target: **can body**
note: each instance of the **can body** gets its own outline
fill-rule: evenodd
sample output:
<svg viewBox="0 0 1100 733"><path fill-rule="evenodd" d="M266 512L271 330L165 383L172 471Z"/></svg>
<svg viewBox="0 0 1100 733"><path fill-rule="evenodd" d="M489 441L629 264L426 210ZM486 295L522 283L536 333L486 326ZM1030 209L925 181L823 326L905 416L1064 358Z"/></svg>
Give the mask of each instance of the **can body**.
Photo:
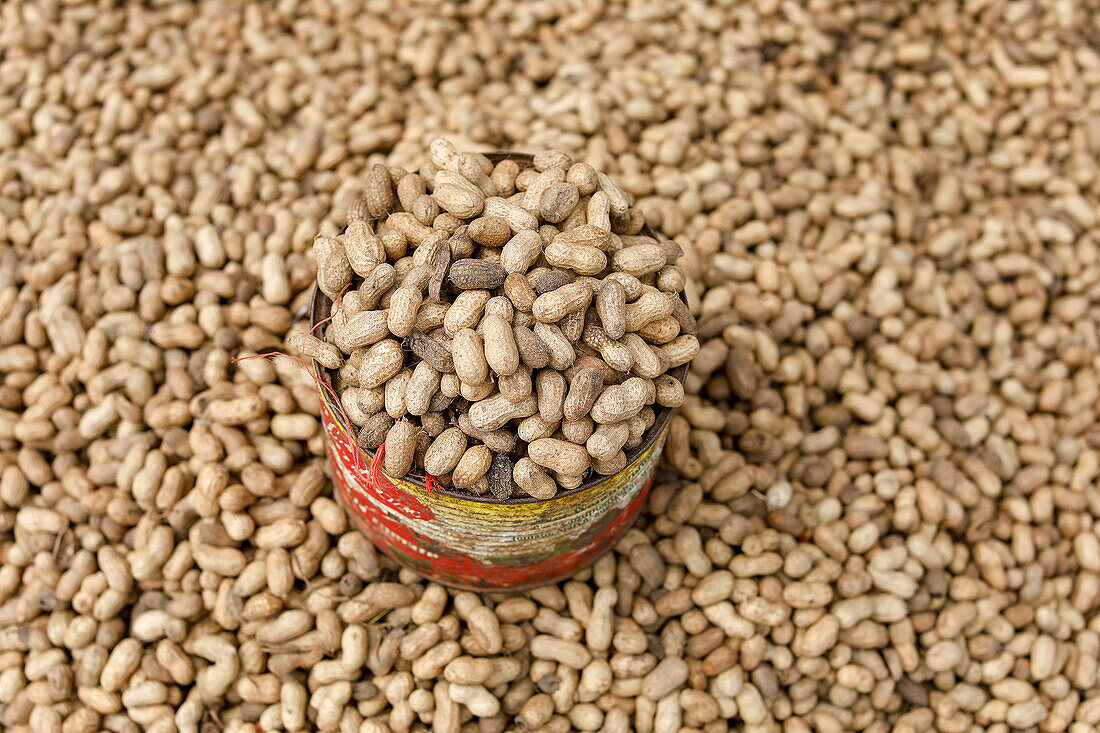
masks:
<svg viewBox="0 0 1100 733"><path fill-rule="evenodd" d="M547 501L495 502L463 497L452 492L429 489L404 478L393 479L350 439L328 399L321 399L328 455L337 493L357 527L386 555L428 578L450 586L475 590L514 590L562 579L591 563L615 543L635 519L647 495L667 431L666 423L622 472Z"/></svg>

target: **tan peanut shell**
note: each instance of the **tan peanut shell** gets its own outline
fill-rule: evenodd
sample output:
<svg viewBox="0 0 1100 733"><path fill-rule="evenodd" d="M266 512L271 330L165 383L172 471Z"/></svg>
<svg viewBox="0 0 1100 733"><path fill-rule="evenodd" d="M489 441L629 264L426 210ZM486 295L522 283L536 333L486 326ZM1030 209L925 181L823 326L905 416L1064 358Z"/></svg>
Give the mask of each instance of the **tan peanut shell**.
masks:
<svg viewBox="0 0 1100 733"><path fill-rule="evenodd" d="M556 324L539 322L534 325L533 332L546 346L549 353L549 366L554 369L563 370L571 366L576 358L576 354L573 345Z"/></svg>
<svg viewBox="0 0 1100 733"><path fill-rule="evenodd" d="M404 420L399 420L390 428L385 441L386 446L384 460L385 471L389 476L398 477L406 475L412 468L416 443L417 427L411 422Z"/></svg>
<svg viewBox="0 0 1100 733"><path fill-rule="evenodd" d="M543 467L560 474L572 476L582 475L589 465L590 457L585 447L563 440L552 438L543 438L528 444L528 453L531 460Z"/></svg>
<svg viewBox="0 0 1100 733"><path fill-rule="evenodd" d="M476 445L468 448L463 454L452 472L451 477L454 486L458 488L471 488L480 479L486 475L491 465L493 453L486 445Z"/></svg>
<svg viewBox="0 0 1100 733"><path fill-rule="evenodd" d="M390 332L395 336L403 338L409 335L413 329L418 311L423 299L421 288L403 284L394 293L390 300L387 316L387 322Z"/></svg>
<svg viewBox="0 0 1100 733"><path fill-rule="evenodd" d="M445 332L452 336L463 328L475 328L481 319L484 308L491 296L489 290L467 290L457 295L454 301L447 310L442 324Z"/></svg>
<svg viewBox="0 0 1100 733"><path fill-rule="evenodd" d="M531 311L539 321L549 323L556 323L566 315L585 308L592 300L592 289L584 282L566 284L536 298Z"/></svg>
<svg viewBox="0 0 1100 733"><path fill-rule="evenodd" d="M467 438L458 427L453 427L445 430L435 438L425 455L424 462L424 469L429 475L436 476L451 472L457 466L467 447Z"/></svg>
<svg viewBox="0 0 1100 733"><path fill-rule="evenodd" d="M618 385L612 385L605 388L596 400L591 409L591 418L598 423L612 423L630 419L639 413L646 403L648 392L645 381L635 376Z"/></svg>
<svg viewBox="0 0 1100 733"><path fill-rule="evenodd" d="M487 315L482 318L479 328L484 347L484 357L490 368L497 374L501 376L507 376L516 372L520 365L520 359L511 324L499 315Z"/></svg>
<svg viewBox="0 0 1100 733"><path fill-rule="evenodd" d="M535 375L535 389L538 401L539 414L546 420L552 422L561 420L564 414L564 403L567 390L567 385L565 379L559 371L542 369Z"/></svg>
<svg viewBox="0 0 1100 733"><path fill-rule="evenodd" d="M557 491L557 486L554 480L544 469L529 458L525 457L516 461L513 470L513 478L517 486L535 499L544 500L552 498Z"/></svg>
<svg viewBox="0 0 1100 733"><path fill-rule="evenodd" d="M400 371L404 360L404 355L399 343L391 339L386 339L375 344L368 349L359 367L359 387L379 387Z"/></svg>
<svg viewBox="0 0 1100 733"><path fill-rule="evenodd" d="M422 416L427 412L432 398L440 386L440 373L425 362L420 362L415 367L406 388L405 405L407 413L411 415Z"/></svg>
<svg viewBox="0 0 1100 733"><path fill-rule="evenodd" d="M599 369L594 367L589 367L577 371L573 377L563 405L563 413L565 418L569 420L576 420L588 414L603 390L604 378Z"/></svg>
<svg viewBox="0 0 1100 733"><path fill-rule="evenodd" d="M502 427L511 420L525 418L538 411L537 396L530 395L519 403L513 403L503 395L497 394L475 402L469 407L469 414L472 426L476 429L486 431L496 430Z"/></svg>
<svg viewBox="0 0 1100 733"><path fill-rule="evenodd" d="M483 342L480 336L471 328L462 328L455 334L451 347L451 354L456 373L463 382L470 385L480 385L487 381L489 368L485 358Z"/></svg>

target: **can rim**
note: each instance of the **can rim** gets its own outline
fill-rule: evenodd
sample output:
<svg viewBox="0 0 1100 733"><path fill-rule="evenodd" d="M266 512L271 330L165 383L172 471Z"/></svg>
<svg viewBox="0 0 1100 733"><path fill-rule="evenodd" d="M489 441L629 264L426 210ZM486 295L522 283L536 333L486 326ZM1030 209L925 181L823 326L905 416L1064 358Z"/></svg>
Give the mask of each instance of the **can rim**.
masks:
<svg viewBox="0 0 1100 733"><path fill-rule="evenodd" d="M548 499L538 499L528 496L517 496L501 500L490 494L478 495L466 492L461 492L440 486L431 492L463 500L496 505L546 504L572 496L611 479L618 474L604 475L597 474L572 489L563 491ZM627 453L626 470L661 437L671 418L674 408L661 407L655 411L655 421L650 427L643 442ZM310 307L310 332L329 316L333 304L332 300L315 285ZM484 153L493 162L512 160L530 165L534 156L530 154L514 152ZM317 362L312 360L314 377L332 387L332 375ZM689 364L684 364L667 373L683 384ZM339 410L330 409L333 416L351 436L355 435ZM421 476L407 475L401 478L427 490L427 484ZM660 241L661 236L646 223L641 232ZM353 441L354 447L370 459L374 460L374 452L363 448ZM327 403L331 402L330 396L322 388L321 399ZM685 299L682 292L680 298Z"/></svg>

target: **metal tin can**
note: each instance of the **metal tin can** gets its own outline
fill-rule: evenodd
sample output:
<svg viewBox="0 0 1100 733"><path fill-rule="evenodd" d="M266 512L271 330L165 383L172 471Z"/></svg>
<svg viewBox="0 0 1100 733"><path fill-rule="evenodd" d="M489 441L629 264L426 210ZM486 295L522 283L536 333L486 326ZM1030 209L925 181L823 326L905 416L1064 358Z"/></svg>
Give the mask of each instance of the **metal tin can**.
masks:
<svg viewBox="0 0 1100 733"><path fill-rule="evenodd" d="M384 446L373 455L358 447L353 426L346 423L331 386L331 376L316 363L312 366L320 383L321 409L329 461L337 494L357 527L387 556L430 579L454 587L480 591L521 589L560 580L584 568L613 546L635 519L648 493L655 468L665 442L672 410L661 408L644 442L628 454L627 467L617 475L595 477L546 501L527 497L498 500L490 495L478 496L445 489L418 477L389 478L381 469ZM310 324L314 328L328 318L333 302L317 289L312 302ZM497 153L490 158L529 162L530 156ZM676 372L682 381L686 366Z"/></svg>

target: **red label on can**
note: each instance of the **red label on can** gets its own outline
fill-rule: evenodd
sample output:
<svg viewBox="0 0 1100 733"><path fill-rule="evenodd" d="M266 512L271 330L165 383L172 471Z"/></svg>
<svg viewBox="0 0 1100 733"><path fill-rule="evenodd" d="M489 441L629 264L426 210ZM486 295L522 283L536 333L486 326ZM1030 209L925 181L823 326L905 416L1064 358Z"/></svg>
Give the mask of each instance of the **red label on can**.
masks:
<svg viewBox="0 0 1100 733"><path fill-rule="evenodd" d="M610 548L635 519L647 494L655 465L662 450L667 427L619 473L591 486L547 501L492 502L428 489L404 478L392 479L380 469L381 460L372 460L355 444L322 394L321 406L329 458L337 491L356 525L389 557L433 580L452 586L481 590L519 589L557 580L576 572Z"/></svg>

